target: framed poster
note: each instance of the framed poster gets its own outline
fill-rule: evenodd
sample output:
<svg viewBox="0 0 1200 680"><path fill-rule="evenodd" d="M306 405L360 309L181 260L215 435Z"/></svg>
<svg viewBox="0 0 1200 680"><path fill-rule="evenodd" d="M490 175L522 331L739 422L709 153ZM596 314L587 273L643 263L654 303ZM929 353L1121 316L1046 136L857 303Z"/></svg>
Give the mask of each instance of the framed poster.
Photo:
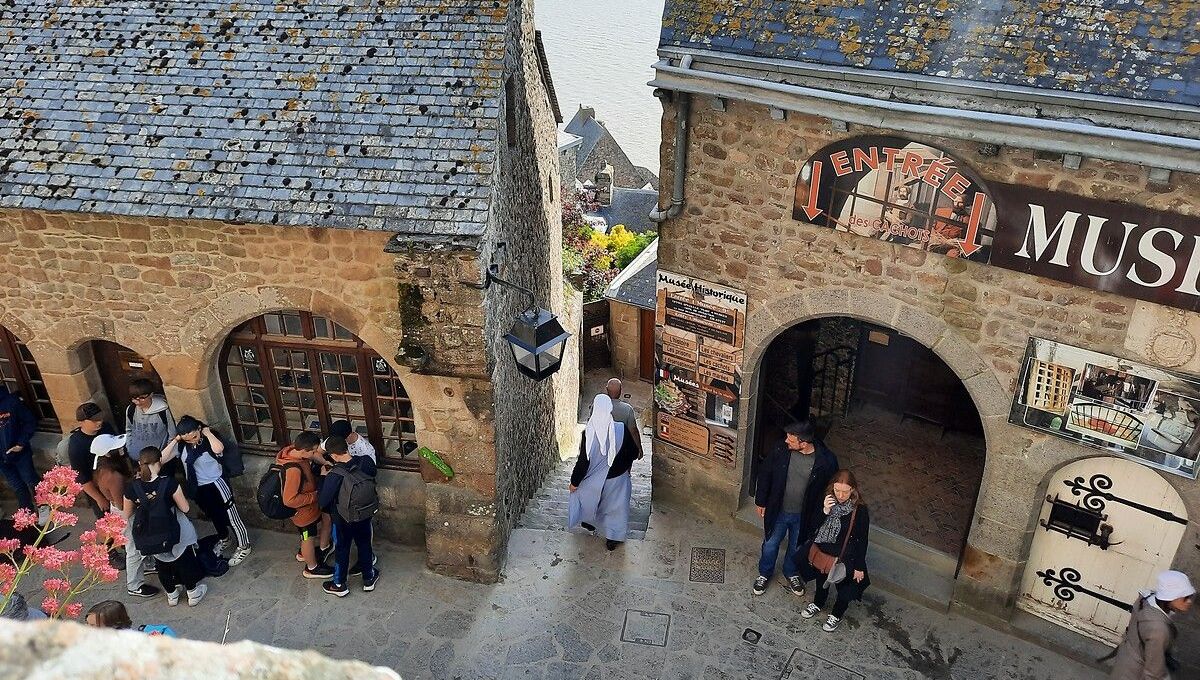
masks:
<svg viewBox="0 0 1200 680"><path fill-rule="evenodd" d="M1125 456L1147 465L1193 479L1197 478L1197 458L1200 451L1200 378L1146 365L1040 338L1030 338L1009 419L1012 423L1075 441L1084 445Z"/></svg>
<svg viewBox="0 0 1200 680"><path fill-rule="evenodd" d="M657 279L655 402L658 408L655 436L697 456L719 461L730 466L734 464L742 374L741 366L745 331L746 297L744 293L715 284L659 269Z"/></svg>

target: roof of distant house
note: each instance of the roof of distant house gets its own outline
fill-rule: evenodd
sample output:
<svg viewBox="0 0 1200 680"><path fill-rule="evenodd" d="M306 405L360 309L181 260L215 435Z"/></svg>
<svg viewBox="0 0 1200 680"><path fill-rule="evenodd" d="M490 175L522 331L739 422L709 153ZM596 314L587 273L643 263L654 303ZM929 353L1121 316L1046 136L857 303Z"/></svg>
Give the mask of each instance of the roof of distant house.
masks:
<svg viewBox="0 0 1200 680"><path fill-rule="evenodd" d="M391 0L372 3L318 0L296 3L267 0L160 2L149 0L96 0L67 3L51 0L24 0L0 10L0 138L0 207L210 219L256 223L373 229L428 236L479 236L486 227L497 141L508 5L484 0Z"/></svg>
<svg viewBox="0 0 1200 680"><path fill-rule="evenodd" d="M1029 0L980 0L976 2L884 3L866 5L856 0L834 0L816 3L793 0L666 0L660 46L690 47L751 56L870 70L905 73L1200 106L1200 3L1133 0L1063 0L1054 4Z"/></svg>
<svg viewBox="0 0 1200 680"><path fill-rule="evenodd" d="M592 180L591 175L607 165L613 165L615 186L630 188L641 188L648 184L656 187L659 179L651 170L634 165L615 138L597 117L594 108L581 106L564 128L564 132L580 137L583 141L576 157L576 168L580 181Z"/></svg>
<svg viewBox="0 0 1200 680"><path fill-rule="evenodd" d="M595 214L603 217L610 228L617 225L624 225L630 232L639 233L657 230L657 225L649 219L650 212L658 208L659 192L655 190L613 188L610 205L598 209Z"/></svg>
<svg viewBox="0 0 1200 680"><path fill-rule="evenodd" d="M632 261L618 275L610 284L605 293L606 298L650 310L656 309L657 263L657 255L658 239L655 239Z"/></svg>

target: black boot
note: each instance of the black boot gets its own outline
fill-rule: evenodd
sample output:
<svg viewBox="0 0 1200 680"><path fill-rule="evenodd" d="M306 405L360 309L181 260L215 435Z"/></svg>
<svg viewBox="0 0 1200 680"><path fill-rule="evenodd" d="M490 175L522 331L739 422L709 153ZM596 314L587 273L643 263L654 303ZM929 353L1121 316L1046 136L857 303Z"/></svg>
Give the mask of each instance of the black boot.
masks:
<svg viewBox="0 0 1200 680"><path fill-rule="evenodd" d="M614 551L618 546L622 545L622 542L609 539L605 543L607 551Z"/></svg>
<svg viewBox="0 0 1200 680"><path fill-rule="evenodd" d="M596 528L595 526L585 522L581 522L581 526L586 530L590 532L594 532Z"/></svg>

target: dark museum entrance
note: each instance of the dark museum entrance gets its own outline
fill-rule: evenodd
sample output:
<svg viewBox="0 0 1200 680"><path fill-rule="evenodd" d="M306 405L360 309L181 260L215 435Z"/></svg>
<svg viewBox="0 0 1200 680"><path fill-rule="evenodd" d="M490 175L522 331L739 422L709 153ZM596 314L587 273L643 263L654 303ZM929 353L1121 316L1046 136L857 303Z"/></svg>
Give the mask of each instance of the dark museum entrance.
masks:
<svg viewBox="0 0 1200 680"><path fill-rule="evenodd" d="M752 496L759 459L781 438L783 425L796 420L812 418L819 434L838 457L840 466L854 471L871 510L873 553L887 552L898 560L887 571L919 568L954 580L966 542L983 473L986 449L981 422L971 397L959 378L932 350L892 329L844 317L809 320L787 329L772 342L762 360L750 477L746 484ZM922 589L936 599L949 598L948 585Z"/></svg>

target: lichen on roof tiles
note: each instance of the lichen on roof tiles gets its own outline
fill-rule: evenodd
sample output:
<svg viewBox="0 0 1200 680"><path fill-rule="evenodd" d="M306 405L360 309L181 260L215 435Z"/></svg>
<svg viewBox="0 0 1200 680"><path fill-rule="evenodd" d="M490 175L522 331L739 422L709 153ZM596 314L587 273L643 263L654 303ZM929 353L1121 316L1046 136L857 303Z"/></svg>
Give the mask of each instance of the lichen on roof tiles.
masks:
<svg viewBox="0 0 1200 680"><path fill-rule="evenodd" d="M1173 0L931 0L870 3L848 0L667 0L660 41L662 47L698 48L766 58L979 81L1063 91L1200 106L1200 2Z"/></svg>
<svg viewBox="0 0 1200 680"><path fill-rule="evenodd" d="M280 224L376 229L426 235L478 236L486 225L499 116L508 0L265 0L162 2L141 0L0 0L0 207L173 216Z"/></svg>

